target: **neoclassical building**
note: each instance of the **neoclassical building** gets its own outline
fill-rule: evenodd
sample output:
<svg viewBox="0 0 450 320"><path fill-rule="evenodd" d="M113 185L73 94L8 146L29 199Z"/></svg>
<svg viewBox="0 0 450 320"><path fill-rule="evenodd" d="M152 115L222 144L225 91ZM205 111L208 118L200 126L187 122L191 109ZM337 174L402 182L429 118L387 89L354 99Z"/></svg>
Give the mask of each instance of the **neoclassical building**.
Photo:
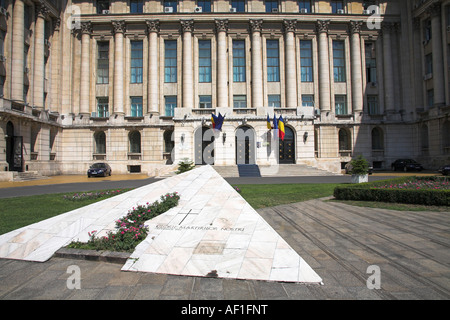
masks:
<svg viewBox="0 0 450 320"><path fill-rule="evenodd" d="M234 166L238 164L257 164L261 167L288 164L304 164L337 173L356 155L363 154L376 169L389 169L393 160L404 157L416 159L432 170L450 160L450 0L336 1L315 0L293 1L246 0L236 1L62 0L1 0L0 6L0 176L6 177L13 171L39 171L45 175L85 173L90 163L107 161L115 173L141 172L153 175L163 172L184 158L217 166ZM274 116L284 118L285 137L282 141L267 125L267 117L272 123ZM222 131L211 130L211 113L225 115Z"/></svg>

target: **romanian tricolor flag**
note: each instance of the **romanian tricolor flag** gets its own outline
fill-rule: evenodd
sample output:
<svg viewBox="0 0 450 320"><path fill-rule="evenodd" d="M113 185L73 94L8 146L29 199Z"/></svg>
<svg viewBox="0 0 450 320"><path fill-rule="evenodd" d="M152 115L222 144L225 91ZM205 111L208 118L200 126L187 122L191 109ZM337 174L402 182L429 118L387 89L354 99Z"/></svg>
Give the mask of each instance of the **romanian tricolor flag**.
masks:
<svg viewBox="0 0 450 320"><path fill-rule="evenodd" d="M279 137L280 137L282 141L284 141L285 133L284 121L281 115L278 120Z"/></svg>
<svg viewBox="0 0 450 320"><path fill-rule="evenodd" d="M220 131L222 130L223 120L224 122L224 116L222 116L219 112L219 115L217 116L213 114L212 115L211 119L212 123L213 129L216 129Z"/></svg>

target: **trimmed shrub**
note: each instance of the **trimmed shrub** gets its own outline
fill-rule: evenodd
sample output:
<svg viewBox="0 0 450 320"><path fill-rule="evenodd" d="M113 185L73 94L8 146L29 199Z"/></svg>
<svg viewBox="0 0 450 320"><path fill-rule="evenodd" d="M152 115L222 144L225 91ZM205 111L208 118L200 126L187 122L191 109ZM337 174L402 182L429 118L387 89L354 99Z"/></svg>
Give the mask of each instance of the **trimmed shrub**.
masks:
<svg viewBox="0 0 450 320"><path fill-rule="evenodd" d="M394 179L356 185L339 186L334 189L334 197L339 200L374 201L382 202L401 203L442 206L450 206L450 191L448 188L448 179L440 177L413 177L403 177L405 178ZM437 187L441 185L445 186L441 190ZM434 184L429 181L435 182Z"/></svg>

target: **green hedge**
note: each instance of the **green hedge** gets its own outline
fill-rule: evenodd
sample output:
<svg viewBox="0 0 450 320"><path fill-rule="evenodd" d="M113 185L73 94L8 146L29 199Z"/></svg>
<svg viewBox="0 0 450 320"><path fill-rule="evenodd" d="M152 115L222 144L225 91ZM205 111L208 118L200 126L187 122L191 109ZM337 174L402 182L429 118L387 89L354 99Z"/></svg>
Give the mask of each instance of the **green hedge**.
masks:
<svg viewBox="0 0 450 320"><path fill-rule="evenodd" d="M388 184L400 184L412 179L409 177L404 177L402 178L379 181L371 183L355 184L344 186L339 186L334 189L334 197L338 200L374 201L384 202L399 203L442 206L450 206L450 190L440 190L422 189L418 190L412 189L386 189L374 188ZM448 181L444 178L438 177L413 177L418 181L427 179L431 181Z"/></svg>

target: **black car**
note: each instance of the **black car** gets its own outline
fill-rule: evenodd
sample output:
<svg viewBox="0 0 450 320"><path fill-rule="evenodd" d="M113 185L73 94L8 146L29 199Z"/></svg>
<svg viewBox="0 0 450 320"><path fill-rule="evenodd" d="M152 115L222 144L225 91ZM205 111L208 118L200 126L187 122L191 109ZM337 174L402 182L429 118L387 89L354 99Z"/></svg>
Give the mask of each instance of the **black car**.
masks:
<svg viewBox="0 0 450 320"><path fill-rule="evenodd" d="M392 163L392 170L397 171L397 170L410 171L414 170L418 171L422 171L424 169L422 165L412 159L398 159Z"/></svg>
<svg viewBox="0 0 450 320"><path fill-rule="evenodd" d="M110 166L108 164L104 163L94 163L96 164L91 165L87 172L88 178L92 176L102 176L106 177L107 176L111 176L112 171Z"/></svg>
<svg viewBox="0 0 450 320"><path fill-rule="evenodd" d="M441 167L441 169L440 167L438 171L444 175L446 176L447 175L450 173L450 165L445 165Z"/></svg>

